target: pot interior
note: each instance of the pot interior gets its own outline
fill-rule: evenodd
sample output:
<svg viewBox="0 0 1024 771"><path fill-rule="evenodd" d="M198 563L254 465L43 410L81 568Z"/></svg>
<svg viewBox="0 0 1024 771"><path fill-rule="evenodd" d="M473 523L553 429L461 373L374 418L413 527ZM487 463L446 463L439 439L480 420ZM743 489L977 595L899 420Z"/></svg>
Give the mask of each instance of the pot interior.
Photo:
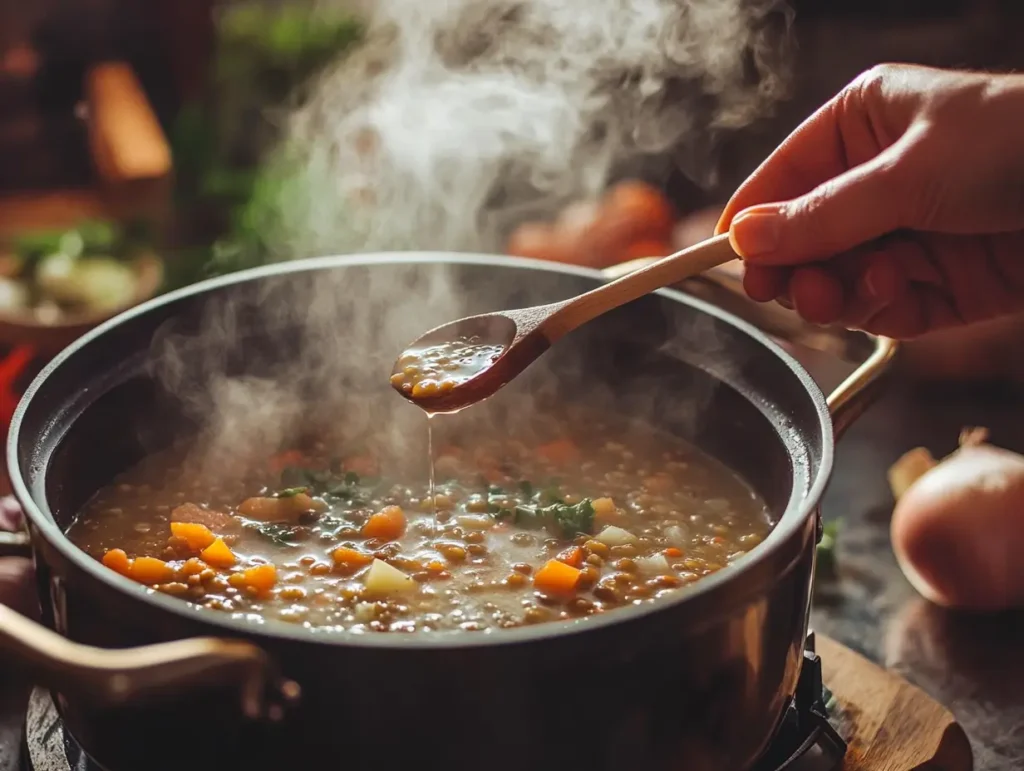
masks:
<svg viewBox="0 0 1024 771"><path fill-rule="evenodd" d="M40 511L29 514L66 529L82 505L100 488L146 455L213 425L212 435L238 430L239 415L252 424L298 424L305 420L347 431L382 431L406 443L413 473L426 473L424 415L392 391L387 376L402 346L428 328L462 315L553 302L593 288L600 279L595 273L502 258L371 257L315 260L244 274L170 295L134 310L79 341L54 361L29 390L12 433L12 459ZM760 334L728 316L680 294L668 292L648 296L604 316L561 340L520 377L481 407L447 418L461 430L503 433L536 409L571 404L640 421L689 441L742 476L767 503L776 522L806 516L808 492L829 472L831 436L824 400L807 375ZM254 429L231 441L259 450L269 436ZM224 409L233 410L231 422L223 420Z"/></svg>

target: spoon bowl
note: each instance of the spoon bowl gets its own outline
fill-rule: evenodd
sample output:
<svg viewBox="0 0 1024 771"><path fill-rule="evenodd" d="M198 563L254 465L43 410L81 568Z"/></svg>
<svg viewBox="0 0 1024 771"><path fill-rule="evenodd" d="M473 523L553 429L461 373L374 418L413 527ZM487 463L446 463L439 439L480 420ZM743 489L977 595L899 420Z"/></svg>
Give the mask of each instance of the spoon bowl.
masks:
<svg viewBox="0 0 1024 771"><path fill-rule="evenodd" d="M398 359L391 375L392 386L402 395L430 414L455 412L491 396L517 376L562 336L594 318L651 292L737 258L726 235L721 235L659 260L644 268L576 297L550 304L490 313L459 319L431 329L410 345Z"/></svg>

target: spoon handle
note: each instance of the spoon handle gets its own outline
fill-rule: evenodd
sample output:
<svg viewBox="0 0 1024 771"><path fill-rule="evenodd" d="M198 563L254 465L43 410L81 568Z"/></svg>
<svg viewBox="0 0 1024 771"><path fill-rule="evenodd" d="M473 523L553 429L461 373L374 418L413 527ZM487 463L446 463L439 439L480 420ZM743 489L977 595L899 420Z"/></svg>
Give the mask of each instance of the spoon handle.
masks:
<svg viewBox="0 0 1024 771"><path fill-rule="evenodd" d="M728 234L722 234L663 258L643 268L577 297L565 304L547 318L543 324L543 334L552 343L568 332L602 314L658 289L678 283L712 268L738 258L729 241Z"/></svg>

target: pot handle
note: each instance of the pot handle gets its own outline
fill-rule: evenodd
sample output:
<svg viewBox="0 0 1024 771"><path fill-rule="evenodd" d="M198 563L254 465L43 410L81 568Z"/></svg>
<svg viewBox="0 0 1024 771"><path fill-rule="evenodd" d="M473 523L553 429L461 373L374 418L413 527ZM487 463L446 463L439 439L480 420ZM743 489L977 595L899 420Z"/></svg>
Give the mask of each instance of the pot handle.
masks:
<svg viewBox="0 0 1024 771"><path fill-rule="evenodd" d="M0 604L0 651L35 683L68 694L75 694L96 705L115 706L151 700L180 689L216 685L236 686L240 691L242 711L250 718L276 720L281 719L285 707L300 696L297 683L278 678L270 658L260 649L244 641L210 638L194 638L133 648L107 650L73 642Z"/></svg>
<svg viewBox="0 0 1024 771"><path fill-rule="evenodd" d="M830 354L844 360L857 363L856 369L828 395L827 401L833 422L834 435L837 440L876 399L886 376L891 372L899 349L899 343L892 339L839 328L818 327L805 322L794 313L775 303L759 304L748 299L743 290L739 261L733 261L682 282L678 288L691 295L707 301L753 324L766 333L785 341ZM656 259L652 257L637 259L606 268L601 273L609 280L613 280L643 267Z"/></svg>

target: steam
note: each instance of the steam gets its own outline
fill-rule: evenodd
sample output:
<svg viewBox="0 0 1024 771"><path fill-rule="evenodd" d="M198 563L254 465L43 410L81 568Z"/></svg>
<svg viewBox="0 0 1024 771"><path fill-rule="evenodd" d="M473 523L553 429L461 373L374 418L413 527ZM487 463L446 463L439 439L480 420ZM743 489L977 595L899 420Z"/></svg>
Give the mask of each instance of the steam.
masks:
<svg viewBox="0 0 1024 771"><path fill-rule="evenodd" d="M366 43L323 75L286 127L286 144L295 151L305 194L287 204L286 224L272 239L280 256L403 249L496 252L512 227L529 218L547 215L570 201L596 197L614 177L652 168L678 168L698 183L714 182L714 151L722 135L762 117L783 93L786 80L784 35L790 16L779 0L568 0L382 0L373 4Z"/></svg>
<svg viewBox="0 0 1024 771"><path fill-rule="evenodd" d="M264 240L280 258L390 250L498 251L511 228L526 219L550 215L567 202L597 197L615 177L654 167L677 168L703 184L715 178L714 150L723 133L743 127L766 112L785 89L784 51L776 34L789 20L778 0L381 0L372 4L367 41L324 74L287 123L284 142L295 177ZM158 378L206 431L199 465L223 476L313 428L320 436L338 429L349 446L370 442L408 457L424 435L422 415L387 388L387 374L404 345L432 326L472 313L559 300L582 289L578 281L549 278L519 296L510 293L507 271L414 265L332 271L262 282L219 294L205 304L200 325L182 319L164 330L154 352ZM575 365L553 377L542 368L527 387L494 398L499 409L528 410L566 374L586 372L587 349L574 350ZM707 328L676 330L675 341L690 340L701 355L715 356L720 349ZM269 342L245 343L247 329L270 329ZM697 417L702 405L675 398L671 407ZM495 414L468 410L463 424ZM702 404L710 397L704 392L691 395Z"/></svg>

